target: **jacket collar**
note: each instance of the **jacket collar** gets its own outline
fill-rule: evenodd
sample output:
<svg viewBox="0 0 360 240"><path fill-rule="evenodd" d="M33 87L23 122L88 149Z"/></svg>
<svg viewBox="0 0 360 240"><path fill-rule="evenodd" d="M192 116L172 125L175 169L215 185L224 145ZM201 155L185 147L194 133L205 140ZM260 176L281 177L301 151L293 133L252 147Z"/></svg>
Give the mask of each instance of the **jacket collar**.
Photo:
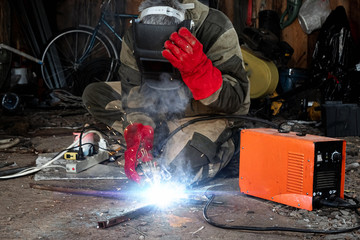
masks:
<svg viewBox="0 0 360 240"><path fill-rule="evenodd" d="M182 3L185 4L189 3L193 3L195 4L195 8L193 9L189 9L186 11L185 18L187 19L191 19L194 21L195 25L195 33L196 33L203 23L209 12L209 7L203 4L197 0L183 0Z"/></svg>

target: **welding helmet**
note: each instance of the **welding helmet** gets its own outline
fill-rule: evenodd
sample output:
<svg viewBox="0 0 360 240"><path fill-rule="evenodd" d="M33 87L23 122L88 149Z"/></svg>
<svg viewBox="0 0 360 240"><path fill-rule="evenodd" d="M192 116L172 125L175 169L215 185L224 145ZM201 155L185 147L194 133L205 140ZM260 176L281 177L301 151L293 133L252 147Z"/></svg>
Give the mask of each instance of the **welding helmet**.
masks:
<svg viewBox="0 0 360 240"><path fill-rule="evenodd" d="M142 78L142 84L145 84L151 88L158 89L174 89L178 88L182 85L181 76L178 70L172 66L170 62L162 56L162 52L164 49L164 43L169 39L171 34L178 31L182 27L186 27L191 31L194 25L192 20L184 20L184 14L170 7L153 7L145 9L141 14L139 18L132 22L132 30L134 42L134 53ZM147 24L140 22L143 16L154 14L164 15L172 17L176 17L182 20L179 24L169 25L163 25Z"/></svg>

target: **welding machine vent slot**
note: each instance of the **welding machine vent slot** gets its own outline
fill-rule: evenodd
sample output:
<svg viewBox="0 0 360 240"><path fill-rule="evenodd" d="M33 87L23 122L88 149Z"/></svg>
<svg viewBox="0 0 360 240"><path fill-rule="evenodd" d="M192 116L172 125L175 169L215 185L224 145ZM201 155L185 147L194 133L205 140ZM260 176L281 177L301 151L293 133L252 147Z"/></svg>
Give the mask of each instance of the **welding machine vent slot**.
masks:
<svg viewBox="0 0 360 240"><path fill-rule="evenodd" d="M299 153L296 153L288 152L288 163L287 184L287 192L301 194L303 190L303 181L304 169L303 165L304 161L304 155Z"/></svg>
<svg viewBox="0 0 360 240"><path fill-rule="evenodd" d="M336 188L337 184L336 173L335 171L324 171L322 172L318 172L316 178L316 186L317 190L322 189L332 188Z"/></svg>

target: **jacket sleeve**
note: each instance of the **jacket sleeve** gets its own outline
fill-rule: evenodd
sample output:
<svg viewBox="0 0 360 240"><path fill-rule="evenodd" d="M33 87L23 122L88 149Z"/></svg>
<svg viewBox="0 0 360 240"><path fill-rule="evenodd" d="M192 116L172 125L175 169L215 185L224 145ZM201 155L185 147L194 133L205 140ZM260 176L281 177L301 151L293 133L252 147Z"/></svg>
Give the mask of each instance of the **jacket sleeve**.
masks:
<svg viewBox="0 0 360 240"><path fill-rule="evenodd" d="M121 94L122 102L122 106L124 110L124 119L123 128L125 129L129 124L134 123L141 123L144 125L149 125L155 128L155 124L152 118L148 115L144 109L152 107L149 103L145 101L139 91L141 83L141 75L138 68L135 58L133 54L133 44L132 40L131 31L127 31L123 39L122 48L120 56L121 65L119 71L121 82L122 96Z"/></svg>
<svg viewBox="0 0 360 240"><path fill-rule="evenodd" d="M223 83L220 89L208 98L201 100L201 103L209 107L214 111L221 113L230 114L234 113L239 114L247 114L250 106L250 83L245 71L242 55L237 34L230 20L222 13L214 9L210 9L208 16L196 33L196 36L204 46L204 52L213 63L222 73Z"/></svg>

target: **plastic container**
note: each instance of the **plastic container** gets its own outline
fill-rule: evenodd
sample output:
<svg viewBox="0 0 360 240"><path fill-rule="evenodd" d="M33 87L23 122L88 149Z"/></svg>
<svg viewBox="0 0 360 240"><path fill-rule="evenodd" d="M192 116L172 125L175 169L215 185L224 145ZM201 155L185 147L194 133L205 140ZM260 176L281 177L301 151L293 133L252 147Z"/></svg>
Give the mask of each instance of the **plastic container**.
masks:
<svg viewBox="0 0 360 240"><path fill-rule="evenodd" d="M320 29L327 18L331 12L329 0L305 0L300 9L298 16L298 20L301 27L305 33L309 34L315 30Z"/></svg>
<svg viewBox="0 0 360 240"><path fill-rule="evenodd" d="M82 146L82 148L84 156L87 156L93 154L93 149L92 145L94 142L94 135L93 133L89 133L84 137L83 137L81 142ZM73 134L74 136L74 141L77 141L79 138L81 133L74 132ZM78 151L79 148L78 147L73 149L76 151Z"/></svg>

